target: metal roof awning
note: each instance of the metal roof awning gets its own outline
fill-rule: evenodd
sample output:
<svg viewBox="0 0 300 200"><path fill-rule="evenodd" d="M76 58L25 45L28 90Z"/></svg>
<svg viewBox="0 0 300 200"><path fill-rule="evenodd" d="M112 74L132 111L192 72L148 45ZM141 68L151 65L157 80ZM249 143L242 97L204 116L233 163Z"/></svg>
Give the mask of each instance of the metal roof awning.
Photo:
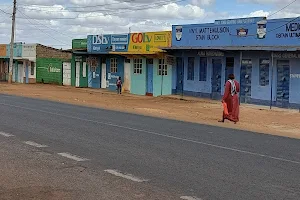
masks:
<svg viewBox="0 0 300 200"><path fill-rule="evenodd" d="M142 51L144 52L135 51L137 52L133 51L128 52L130 51L126 52L108 52L111 54L127 55L151 55L160 54L164 52L150 52Z"/></svg>
<svg viewBox="0 0 300 200"><path fill-rule="evenodd" d="M185 46L181 46L177 47L173 47L163 48L162 49L167 51L186 50L218 50L237 51L300 51L300 46L263 46L265 47L259 46L202 46L204 47L199 46L195 47Z"/></svg>
<svg viewBox="0 0 300 200"><path fill-rule="evenodd" d="M74 51L73 54L84 55L107 55L110 53L108 52L86 52L78 51Z"/></svg>
<svg viewBox="0 0 300 200"><path fill-rule="evenodd" d="M165 53L166 55L166 51L158 52L144 52L146 51L140 52L134 52L130 51L132 52L110 52L109 54L115 55L119 55L129 58L138 58L142 57L151 58L155 58L163 56Z"/></svg>
<svg viewBox="0 0 300 200"><path fill-rule="evenodd" d="M13 57L13 60L22 61L29 61L29 59L27 58L17 57ZM11 59L8 57L0 57L0 59Z"/></svg>

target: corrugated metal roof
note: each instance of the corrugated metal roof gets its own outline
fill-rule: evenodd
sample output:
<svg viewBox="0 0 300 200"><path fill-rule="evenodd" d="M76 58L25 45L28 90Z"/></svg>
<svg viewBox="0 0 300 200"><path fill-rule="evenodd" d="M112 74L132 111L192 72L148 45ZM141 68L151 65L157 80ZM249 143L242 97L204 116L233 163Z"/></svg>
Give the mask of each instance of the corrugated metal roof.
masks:
<svg viewBox="0 0 300 200"><path fill-rule="evenodd" d="M106 55L110 53L108 52L89 52L77 51L72 52L75 54L86 55Z"/></svg>
<svg viewBox="0 0 300 200"><path fill-rule="evenodd" d="M251 51L300 51L300 46L263 46L265 47L259 46L202 46L204 47L199 46L195 47L185 46L180 46L178 47L173 47L161 48L164 50L213 50L223 50L242 51L246 50Z"/></svg>

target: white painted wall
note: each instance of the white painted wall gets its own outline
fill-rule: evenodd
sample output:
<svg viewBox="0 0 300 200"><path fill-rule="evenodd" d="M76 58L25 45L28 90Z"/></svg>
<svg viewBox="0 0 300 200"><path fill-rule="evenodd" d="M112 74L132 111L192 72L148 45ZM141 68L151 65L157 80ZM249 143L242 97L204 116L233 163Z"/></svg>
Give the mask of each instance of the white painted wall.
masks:
<svg viewBox="0 0 300 200"><path fill-rule="evenodd" d="M124 80L123 89L126 91L130 91L130 86L131 84L130 85L131 74L130 76L131 70L131 63L124 63Z"/></svg>
<svg viewBox="0 0 300 200"><path fill-rule="evenodd" d="M34 63L34 75L31 75L31 63L28 64L29 69L28 74L29 74L29 78L34 79L36 78L36 57L37 53L36 52L36 48L37 44L23 44L22 49L22 58L29 59L29 61Z"/></svg>
<svg viewBox="0 0 300 200"><path fill-rule="evenodd" d="M104 63L102 63L102 67L101 71L102 69L101 74L101 88L106 88L107 87L106 80L107 82L106 73L106 64Z"/></svg>

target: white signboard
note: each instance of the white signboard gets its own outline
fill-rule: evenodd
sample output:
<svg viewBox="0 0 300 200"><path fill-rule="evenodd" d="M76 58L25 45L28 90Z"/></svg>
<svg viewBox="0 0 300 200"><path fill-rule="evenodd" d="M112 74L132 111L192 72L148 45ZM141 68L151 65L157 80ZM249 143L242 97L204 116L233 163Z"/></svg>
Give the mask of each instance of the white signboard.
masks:
<svg viewBox="0 0 300 200"><path fill-rule="evenodd" d="M86 62L83 62L83 70L82 74L83 72L83 77L86 77L86 72L87 74L86 67Z"/></svg>
<svg viewBox="0 0 300 200"><path fill-rule="evenodd" d="M22 57L29 58L35 58L36 56L36 44L31 45L29 44L25 45L27 44L23 44L22 49Z"/></svg>

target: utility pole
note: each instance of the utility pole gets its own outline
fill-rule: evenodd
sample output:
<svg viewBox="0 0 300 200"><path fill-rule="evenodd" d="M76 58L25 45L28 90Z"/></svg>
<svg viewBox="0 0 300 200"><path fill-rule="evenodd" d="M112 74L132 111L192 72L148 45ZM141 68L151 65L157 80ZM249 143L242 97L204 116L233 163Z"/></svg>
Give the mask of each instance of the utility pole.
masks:
<svg viewBox="0 0 300 200"><path fill-rule="evenodd" d="M13 69L13 65L14 49L14 44L15 28L15 23L16 7L16 0L13 0L13 5L12 22L12 28L11 35L10 52L10 57L9 70L9 74L8 83L12 84Z"/></svg>

